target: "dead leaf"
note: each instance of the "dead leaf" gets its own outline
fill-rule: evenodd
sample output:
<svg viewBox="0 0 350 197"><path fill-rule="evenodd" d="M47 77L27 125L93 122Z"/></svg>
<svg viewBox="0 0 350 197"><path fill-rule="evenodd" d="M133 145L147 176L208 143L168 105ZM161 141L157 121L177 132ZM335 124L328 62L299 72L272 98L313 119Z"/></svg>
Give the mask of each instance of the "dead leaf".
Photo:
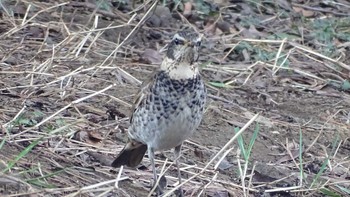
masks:
<svg viewBox="0 0 350 197"><path fill-rule="evenodd" d="M258 162L256 165L253 178L253 181L262 182L271 182L275 180L280 180L278 179L284 178L283 182L288 183L292 183L294 180L294 176L290 177L291 171L289 168L282 166L281 166L274 164L269 164L263 163Z"/></svg>
<svg viewBox="0 0 350 197"><path fill-rule="evenodd" d="M89 151L88 150L87 154L92 157L96 160L100 162L99 163L105 166L110 166L113 161L114 160L106 155L100 153Z"/></svg>
<svg viewBox="0 0 350 197"><path fill-rule="evenodd" d="M293 142L288 143L287 146L289 150L299 150L299 144L297 144L293 139Z"/></svg>
<svg viewBox="0 0 350 197"><path fill-rule="evenodd" d="M88 136L88 137L86 141L88 143L93 144L97 144L101 142L103 138L100 132L99 132L95 130L91 131L89 131L87 132Z"/></svg>
<svg viewBox="0 0 350 197"><path fill-rule="evenodd" d="M85 131L77 131L74 135L73 139L79 141L84 141L84 137L85 139L87 135L87 132Z"/></svg>
<svg viewBox="0 0 350 197"><path fill-rule="evenodd" d="M139 61L143 63L150 64L161 64L162 60L162 56L161 55L158 51L151 49L144 49L146 50L142 53Z"/></svg>
<svg viewBox="0 0 350 197"><path fill-rule="evenodd" d="M231 26L228 22L224 21L220 21L217 23L217 27L224 33L231 33Z"/></svg>
<svg viewBox="0 0 350 197"><path fill-rule="evenodd" d="M300 7L293 6L293 10L297 13L301 13L303 16L307 17L311 17L315 15L315 12L308 10L306 10Z"/></svg>
<svg viewBox="0 0 350 197"><path fill-rule="evenodd" d="M147 20L147 24L151 27L160 27L161 25L161 21L159 17L155 15L153 15Z"/></svg>
<svg viewBox="0 0 350 197"><path fill-rule="evenodd" d="M208 190L206 193L207 196L216 197L229 197L229 193L226 191L212 191L214 190L210 191L208 188L209 192Z"/></svg>
<svg viewBox="0 0 350 197"><path fill-rule="evenodd" d="M215 21L211 19L209 20L208 20L204 28L204 32L205 31L207 35L215 35L216 33L217 26L215 22L213 22Z"/></svg>
<svg viewBox="0 0 350 197"><path fill-rule="evenodd" d="M44 37L44 33L42 29L42 28L35 26L31 26L30 28L29 26L28 34L34 38L42 38Z"/></svg>
<svg viewBox="0 0 350 197"><path fill-rule="evenodd" d="M288 11L291 11L292 9L291 3L286 0L277 0L278 5L284 9Z"/></svg>
<svg viewBox="0 0 350 197"><path fill-rule="evenodd" d="M93 145L97 145L97 144L101 143L101 142L103 138L102 136L99 132L95 131L79 131L75 133L74 138L75 140L88 143Z"/></svg>
<svg viewBox="0 0 350 197"><path fill-rule="evenodd" d="M192 3L191 2L187 2L185 3L184 4L184 9L183 14L186 18L190 16L192 13Z"/></svg>
<svg viewBox="0 0 350 197"><path fill-rule="evenodd" d="M238 28L242 31L241 33L243 37L248 38L254 38L254 39L256 38L265 37L265 34L261 32L260 32L256 29L254 25L250 25L249 29L247 29L243 27L238 24L236 24L237 28Z"/></svg>
<svg viewBox="0 0 350 197"><path fill-rule="evenodd" d="M167 27L171 24L170 22L172 19L172 15L168 7L161 6L157 6L154 12L154 15L158 17L160 19L160 23L159 26L163 27Z"/></svg>
<svg viewBox="0 0 350 197"><path fill-rule="evenodd" d="M213 0L213 1L216 5L225 6L229 6L227 5L233 6L235 6L231 4L229 0Z"/></svg>
<svg viewBox="0 0 350 197"><path fill-rule="evenodd" d="M219 169L223 171L228 169L232 167L233 165L233 164L229 162L225 159L223 159L218 166L218 170Z"/></svg>
<svg viewBox="0 0 350 197"><path fill-rule="evenodd" d="M25 4L21 3L19 4L18 4L14 7L13 12L15 15L22 17L24 17L25 13L27 12L27 8L26 8Z"/></svg>

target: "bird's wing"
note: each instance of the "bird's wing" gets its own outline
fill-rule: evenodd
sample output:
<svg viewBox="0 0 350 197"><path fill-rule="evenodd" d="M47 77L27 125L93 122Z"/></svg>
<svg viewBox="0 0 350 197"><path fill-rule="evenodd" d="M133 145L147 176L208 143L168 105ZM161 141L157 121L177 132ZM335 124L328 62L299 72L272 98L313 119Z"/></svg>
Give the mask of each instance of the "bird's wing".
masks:
<svg viewBox="0 0 350 197"><path fill-rule="evenodd" d="M133 116L135 112L138 108L142 107L143 104L146 103L145 100L150 93L151 93L151 89L157 77L158 70L157 70L150 76L153 76L149 78L142 83L140 88L134 100L132 107L130 118L130 122L132 125L133 117Z"/></svg>

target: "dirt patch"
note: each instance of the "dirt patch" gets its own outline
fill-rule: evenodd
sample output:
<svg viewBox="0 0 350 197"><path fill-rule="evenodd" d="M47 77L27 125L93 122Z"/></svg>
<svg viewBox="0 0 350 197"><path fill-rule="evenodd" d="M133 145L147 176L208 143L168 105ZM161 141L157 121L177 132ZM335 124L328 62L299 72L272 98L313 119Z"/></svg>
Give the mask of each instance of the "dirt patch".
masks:
<svg viewBox="0 0 350 197"><path fill-rule="evenodd" d="M348 195L350 177L349 168L350 137L349 128L349 88L348 75L350 68L347 56L346 33L342 28L346 23L345 16L350 10L338 5L324 9L311 9L328 6L315 2L299 1L257 4L249 2L239 2L232 5L226 1L176 6L172 3L158 6L152 16L144 23L139 23L152 3L136 3L135 7L121 3L105 1L71 1L37 1L29 3L25 1L4 1L1 11L0 40L0 169L4 169L0 174L0 194L18 196L24 195L61 196L147 196L150 189L152 174L147 157L137 169L124 169L117 188L114 183L119 171L108 166L127 140L126 132L132 103L141 81L146 80L157 66L163 54L162 50L176 30L192 25L205 36L201 58L201 72L207 84L209 97L204 119L194 136L184 144L183 155L180 159L184 179L189 179L195 174L200 174L182 187L187 196L255 196ZM256 113L261 113L260 117L241 134L246 148L250 143L258 124L259 131L251 151L247 168L241 171L246 163L237 141L230 146L231 150L215 170L217 160L204 171L204 167L220 150ZM169 165L173 158L171 151L156 154L158 172L165 162ZM166 173L169 191L176 185L176 169L172 165ZM331 16L329 20L318 20L327 14ZM120 45L130 34L132 38ZM329 42L327 35L335 39ZM301 171L304 175L301 183Z"/></svg>

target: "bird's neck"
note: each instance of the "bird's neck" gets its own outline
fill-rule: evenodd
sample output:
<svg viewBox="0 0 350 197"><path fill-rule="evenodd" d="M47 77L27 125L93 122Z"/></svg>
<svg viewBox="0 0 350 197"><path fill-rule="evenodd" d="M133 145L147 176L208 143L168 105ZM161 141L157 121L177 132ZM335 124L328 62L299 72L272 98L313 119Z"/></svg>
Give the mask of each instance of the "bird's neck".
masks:
<svg viewBox="0 0 350 197"><path fill-rule="evenodd" d="M192 64L191 64L187 62L177 62L169 58L165 58L162 63L160 69L160 70L164 71L168 74L170 78L175 80L192 79L196 77L199 73L196 63Z"/></svg>

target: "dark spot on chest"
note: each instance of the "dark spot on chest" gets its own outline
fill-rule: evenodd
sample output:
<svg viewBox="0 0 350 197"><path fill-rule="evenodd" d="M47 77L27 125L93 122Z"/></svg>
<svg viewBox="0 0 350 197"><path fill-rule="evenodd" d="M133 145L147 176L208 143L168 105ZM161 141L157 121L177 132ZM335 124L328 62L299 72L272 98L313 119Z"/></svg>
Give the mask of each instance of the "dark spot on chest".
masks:
<svg viewBox="0 0 350 197"><path fill-rule="evenodd" d="M185 106L192 108L194 106L198 106L201 104L200 100L205 100L205 92L203 83L199 75L197 77L190 79L177 80L171 79L169 75L166 72L162 71L157 74L155 83L152 88L153 88L152 92L156 92L159 94L153 97L153 104L154 102L153 110L158 111L162 110L168 114L177 113L183 111Z"/></svg>
<svg viewBox="0 0 350 197"><path fill-rule="evenodd" d="M162 99L162 104L164 108L164 110L168 110L168 109L170 106L170 101L169 103L168 99Z"/></svg>
<svg viewBox="0 0 350 197"><path fill-rule="evenodd" d="M178 104L177 102L173 102L171 105L172 108L175 112L176 108L177 110Z"/></svg>
<svg viewBox="0 0 350 197"><path fill-rule="evenodd" d="M192 100L191 104L194 105L198 105L199 103L198 99L193 99L195 100Z"/></svg>

